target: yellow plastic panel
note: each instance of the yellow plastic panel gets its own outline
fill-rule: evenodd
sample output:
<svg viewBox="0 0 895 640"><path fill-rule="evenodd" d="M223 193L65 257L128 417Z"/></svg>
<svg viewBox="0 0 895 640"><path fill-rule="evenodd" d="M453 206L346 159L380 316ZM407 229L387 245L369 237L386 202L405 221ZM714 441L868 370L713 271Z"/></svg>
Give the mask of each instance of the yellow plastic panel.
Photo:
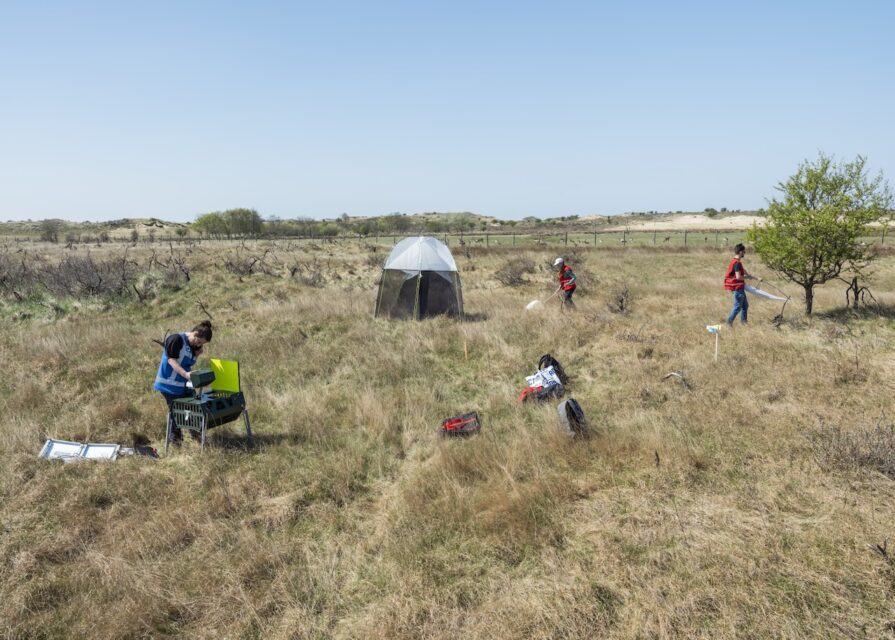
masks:
<svg viewBox="0 0 895 640"><path fill-rule="evenodd" d="M211 385L211 389L217 391L236 392L240 392L239 365L238 361L232 360L210 359L210 365L215 374L215 380Z"/></svg>

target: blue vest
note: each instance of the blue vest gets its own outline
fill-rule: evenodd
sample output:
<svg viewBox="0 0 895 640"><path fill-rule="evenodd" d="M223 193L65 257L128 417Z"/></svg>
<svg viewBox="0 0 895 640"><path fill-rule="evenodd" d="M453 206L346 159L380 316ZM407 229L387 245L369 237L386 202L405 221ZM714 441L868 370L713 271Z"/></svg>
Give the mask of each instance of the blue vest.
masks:
<svg viewBox="0 0 895 640"><path fill-rule="evenodd" d="M167 352L163 350L159 367L153 388L165 394L182 396L187 394L186 384L187 379L177 373L169 363ZM188 371L196 361L186 333L181 333L183 345L179 354L176 359L179 365Z"/></svg>

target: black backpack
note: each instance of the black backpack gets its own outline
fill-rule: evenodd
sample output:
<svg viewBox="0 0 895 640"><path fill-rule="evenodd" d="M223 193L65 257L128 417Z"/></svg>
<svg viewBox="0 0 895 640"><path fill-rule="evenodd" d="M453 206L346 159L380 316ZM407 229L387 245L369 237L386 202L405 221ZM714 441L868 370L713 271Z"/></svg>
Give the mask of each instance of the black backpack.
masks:
<svg viewBox="0 0 895 640"><path fill-rule="evenodd" d="M553 367L562 384L566 385L568 381L568 377L560 363L550 354L544 354L539 360L538 365L538 369L541 370L548 368L551 366Z"/></svg>
<svg viewBox="0 0 895 640"><path fill-rule="evenodd" d="M588 437L588 428L586 419L580 406L576 400L572 398L562 401L557 407L561 429L568 435L574 437Z"/></svg>

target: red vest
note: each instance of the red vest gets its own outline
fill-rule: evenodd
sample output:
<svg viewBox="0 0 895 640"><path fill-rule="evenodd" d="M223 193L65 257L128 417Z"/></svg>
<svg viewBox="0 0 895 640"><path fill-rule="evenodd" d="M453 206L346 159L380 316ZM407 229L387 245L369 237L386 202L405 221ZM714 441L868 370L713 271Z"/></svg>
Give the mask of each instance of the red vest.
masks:
<svg viewBox="0 0 895 640"><path fill-rule="evenodd" d="M743 279L739 279L735 277L734 266L739 263L742 269L741 273L744 277L746 274L745 268L742 266L738 257L734 257L731 261L726 272L724 282L724 288L732 291L744 289L745 283Z"/></svg>
<svg viewBox="0 0 895 640"><path fill-rule="evenodd" d="M570 291L576 289L575 277L571 269L568 265L563 265L563 266L559 273L559 280L561 288L565 291Z"/></svg>

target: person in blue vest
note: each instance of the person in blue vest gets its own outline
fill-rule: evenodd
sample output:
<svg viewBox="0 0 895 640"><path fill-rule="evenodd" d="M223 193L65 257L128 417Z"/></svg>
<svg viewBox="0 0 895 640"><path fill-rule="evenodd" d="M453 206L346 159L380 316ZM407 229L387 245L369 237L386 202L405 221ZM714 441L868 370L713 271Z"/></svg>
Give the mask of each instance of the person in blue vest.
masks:
<svg viewBox="0 0 895 640"><path fill-rule="evenodd" d="M192 395L190 389L186 386L190 370L195 363L204 345L212 340L212 326L210 321L205 320L194 326L191 331L172 334L165 339L161 359L153 388L161 393L165 399L168 407L168 421L172 420L171 410L174 400ZM182 431L172 423L170 439L171 443L179 446L182 442ZM197 436L191 431L192 436Z"/></svg>

